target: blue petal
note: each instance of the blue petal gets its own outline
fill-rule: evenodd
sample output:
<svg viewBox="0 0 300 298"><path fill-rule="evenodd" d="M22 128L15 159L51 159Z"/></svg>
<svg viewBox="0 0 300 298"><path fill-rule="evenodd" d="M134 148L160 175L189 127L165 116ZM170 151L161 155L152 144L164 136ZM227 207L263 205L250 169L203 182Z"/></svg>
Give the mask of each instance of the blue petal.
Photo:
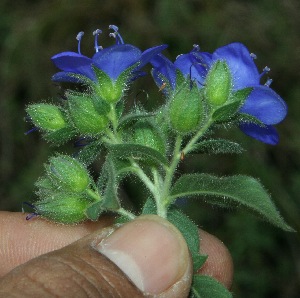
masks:
<svg viewBox="0 0 300 298"><path fill-rule="evenodd" d="M92 80L95 80L95 75L91 67L92 60L89 58L85 56L75 52L62 52L52 57L51 59L55 65L57 67L62 70L66 72L70 72L80 74L85 76Z"/></svg>
<svg viewBox="0 0 300 298"><path fill-rule="evenodd" d="M203 86L205 78L207 74L210 62L207 56L205 55L209 53L204 53L192 51L191 53L179 55L174 63L174 64L183 74L185 77L189 76L192 80L196 80L198 84L198 86ZM203 56L201 55L204 54Z"/></svg>
<svg viewBox="0 0 300 298"><path fill-rule="evenodd" d="M276 124L282 121L285 117L287 113L287 106L283 99L276 93L270 88L266 86L256 86L251 93L245 103L240 110L240 112L246 113L254 116L265 124L270 125Z"/></svg>
<svg viewBox="0 0 300 298"><path fill-rule="evenodd" d="M150 61L154 68L152 74L154 78L155 81L159 87L161 86L163 82L161 77L159 76L162 75L168 80L168 82L172 89L175 89L176 85L176 68L172 62L162 54L157 54L159 55L154 56Z"/></svg>
<svg viewBox="0 0 300 298"><path fill-rule="evenodd" d="M139 66L139 69L146 65L153 57L161 52L169 46L167 45L159 45L161 46L156 46L148 49L146 50L142 53L141 62Z"/></svg>
<svg viewBox="0 0 300 298"><path fill-rule="evenodd" d="M77 77L76 78L76 74L77 76L79 75L71 72L58 72L52 76L52 81L57 82L62 82L79 83L85 83L85 81Z"/></svg>
<svg viewBox="0 0 300 298"><path fill-rule="evenodd" d="M257 125L253 124L240 124L240 129L247 135L266 144L275 145L279 142L279 136L276 130L273 126L269 126L261 127Z"/></svg>
<svg viewBox="0 0 300 298"><path fill-rule="evenodd" d="M220 60L225 60L228 64L230 70L233 77L233 89L236 90L242 89L246 87L255 85L259 85L260 76L258 72L257 68L247 48L243 44L239 43L233 43L217 49L213 54L213 61Z"/></svg>
<svg viewBox="0 0 300 298"><path fill-rule="evenodd" d="M137 48L131 45L127 44L121 44L119 45L114 45L110 47L104 49L98 52L94 55L92 59L95 66L105 72L111 79L116 80L120 74L134 64L140 61L141 55L141 51Z"/></svg>

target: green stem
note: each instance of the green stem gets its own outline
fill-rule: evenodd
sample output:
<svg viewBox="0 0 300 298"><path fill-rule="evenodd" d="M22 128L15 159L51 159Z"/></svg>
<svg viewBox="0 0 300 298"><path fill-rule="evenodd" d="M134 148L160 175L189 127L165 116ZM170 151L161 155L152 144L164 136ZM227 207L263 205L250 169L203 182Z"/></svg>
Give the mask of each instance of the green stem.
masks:
<svg viewBox="0 0 300 298"><path fill-rule="evenodd" d="M152 181L149 178L137 163L131 158L128 160L130 160L132 167L132 168L134 172L141 180L153 195L156 196L157 194L156 188Z"/></svg>
<svg viewBox="0 0 300 298"><path fill-rule="evenodd" d="M172 180L180 159L182 153L185 154L189 153L193 148L194 144L198 141L200 137L202 137L212 124L213 122L210 117L209 119L210 119L196 134L181 151L181 145L182 139L179 135L177 137L173 154L173 158L169 167L166 173L165 180L163 188L163 197L164 207L166 210L171 201L170 198L170 191L172 184Z"/></svg>
<svg viewBox="0 0 300 298"><path fill-rule="evenodd" d="M119 208L119 209L114 212L116 212L121 215L125 216L131 219L135 219L136 216L132 213L131 212L126 210L122 208Z"/></svg>
<svg viewBox="0 0 300 298"><path fill-rule="evenodd" d="M200 137L202 137L212 124L213 122L211 118L209 118L209 120L197 133L188 143L182 151L185 154L189 153L193 148L194 144L198 141Z"/></svg>
<svg viewBox="0 0 300 298"><path fill-rule="evenodd" d="M181 150L182 137L181 136L177 136L175 143L173 154L173 157L171 161L170 167L167 168L162 190L162 195L161 200L162 198L162 202L161 204L164 210L162 213L164 214L164 217L166 217L166 213L167 211L169 194L172 183L173 177L176 170L178 164L180 160Z"/></svg>
<svg viewBox="0 0 300 298"><path fill-rule="evenodd" d="M152 173L153 175L155 192L154 197L156 203L157 209L157 214L161 216L162 217L166 218L166 209L164 205L164 203L161 196L161 190L163 186L163 183L162 178L157 169L158 168L152 168Z"/></svg>
<svg viewBox="0 0 300 298"><path fill-rule="evenodd" d="M117 131L118 121L116 113L115 106L114 104L111 104L111 109L109 115L110 117L109 118L111 121L113 129L114 134L116 135Z"/></svg>

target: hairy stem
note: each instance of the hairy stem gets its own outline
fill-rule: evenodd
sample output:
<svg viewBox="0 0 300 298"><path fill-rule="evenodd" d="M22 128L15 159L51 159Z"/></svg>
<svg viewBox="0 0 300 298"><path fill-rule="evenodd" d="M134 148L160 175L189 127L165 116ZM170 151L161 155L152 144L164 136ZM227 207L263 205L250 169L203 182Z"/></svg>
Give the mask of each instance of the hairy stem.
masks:
<svg viewBox="0 0 300 298"><path fill-rule="evenodd" d="M116 212L121 215L122 215L131 219L134 219L136 216L132 213L129 211L122 208L119 208L119 209L114 212Z"/></svg>

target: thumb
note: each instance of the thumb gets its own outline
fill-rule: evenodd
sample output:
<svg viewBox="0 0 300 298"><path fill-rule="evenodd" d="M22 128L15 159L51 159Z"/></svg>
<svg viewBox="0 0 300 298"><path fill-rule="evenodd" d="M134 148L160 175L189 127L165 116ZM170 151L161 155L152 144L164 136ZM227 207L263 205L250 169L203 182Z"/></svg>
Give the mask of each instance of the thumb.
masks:
<svg viewBox="0 0 300 298"><path fill-rule="evenodd" d="M16 268L0 280L0 296L45 297L152 297L188 297L192 274L192 265L190 255L184 239L180 232L166 220L156 215L145 215L119 227L113 226L93 233L63 248L41 256L30 261Z"/></svg>

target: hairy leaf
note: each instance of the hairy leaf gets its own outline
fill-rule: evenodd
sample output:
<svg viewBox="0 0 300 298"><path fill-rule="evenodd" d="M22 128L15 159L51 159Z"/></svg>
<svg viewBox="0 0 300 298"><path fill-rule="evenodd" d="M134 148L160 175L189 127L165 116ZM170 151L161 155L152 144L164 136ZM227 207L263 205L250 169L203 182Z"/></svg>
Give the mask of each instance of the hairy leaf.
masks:
<svg viewBox="0 0 300 298"><path fill-rule="evenodd" d="M231 298L232 294L220 283L215 279L209 276L204 275L200 275L196 274L198 275L194 275L190 294L189 298Z"/></svg>
<svg viewBox="0 0 300 298"><path fill-rule="evenodd" d="M181 177L177 180L171 191L171 199L174 200L179 197L206 196L206 202L214 204L215 202L219 202L229 207L243 207L253 212L274 225L288 231L294 230L286 224L275 207L269 195L260 183L254 178L242 175L229 177L217 177L207 174L189 174Z"/></svg>
<svg viewBox="0 0 300 298"><path fill-rule="evenodd" d="M236 153L234 154L239 154L243 152L243 149L240 144L223 139L208 139L210 140L205 140L194 145L192 150L190 151L193 153L199 153L218 154L231 154Z"/></svg>
<svg viewBox="0 0 300 298"><path fill-rule="evenodd" d="M155 116L155 113L138 112L136 113L128 114L121 118L119 122L118 129L120 129L132 124L139 120Z"/></svg>
<svg viewBox="0 0 300 298"><path fill-rule="evenodd" d="M120 158L125 159L131 157L131 158L146 161L157 164L162 164L167 165L168 162L166 158L158 151L152 148L138 144L117 144L115 145L109 145L108 148L114 156Z"/></svg>
<svg viewBox="0 0 300 298"><path fill-rule="evenodd" d="M101 153L102 141L101 143L98 139L97 141L94 141L89 144L85 145L75 156L75 158L76 158L86 165L89 165L95 161L100 154Z"/></svg>
<svg viewBox="0 0 300 298"><path fill-rule="evenodd" d="M192 256L194 273L195 272L203 265L203 264L206 259L206 257L203 258L199 253L200 246L199 235L198 227L183 213L176 208L174 207L170 209L168 213L167 218L171 223L177 227L184 237L186 241Z"/></svg>

